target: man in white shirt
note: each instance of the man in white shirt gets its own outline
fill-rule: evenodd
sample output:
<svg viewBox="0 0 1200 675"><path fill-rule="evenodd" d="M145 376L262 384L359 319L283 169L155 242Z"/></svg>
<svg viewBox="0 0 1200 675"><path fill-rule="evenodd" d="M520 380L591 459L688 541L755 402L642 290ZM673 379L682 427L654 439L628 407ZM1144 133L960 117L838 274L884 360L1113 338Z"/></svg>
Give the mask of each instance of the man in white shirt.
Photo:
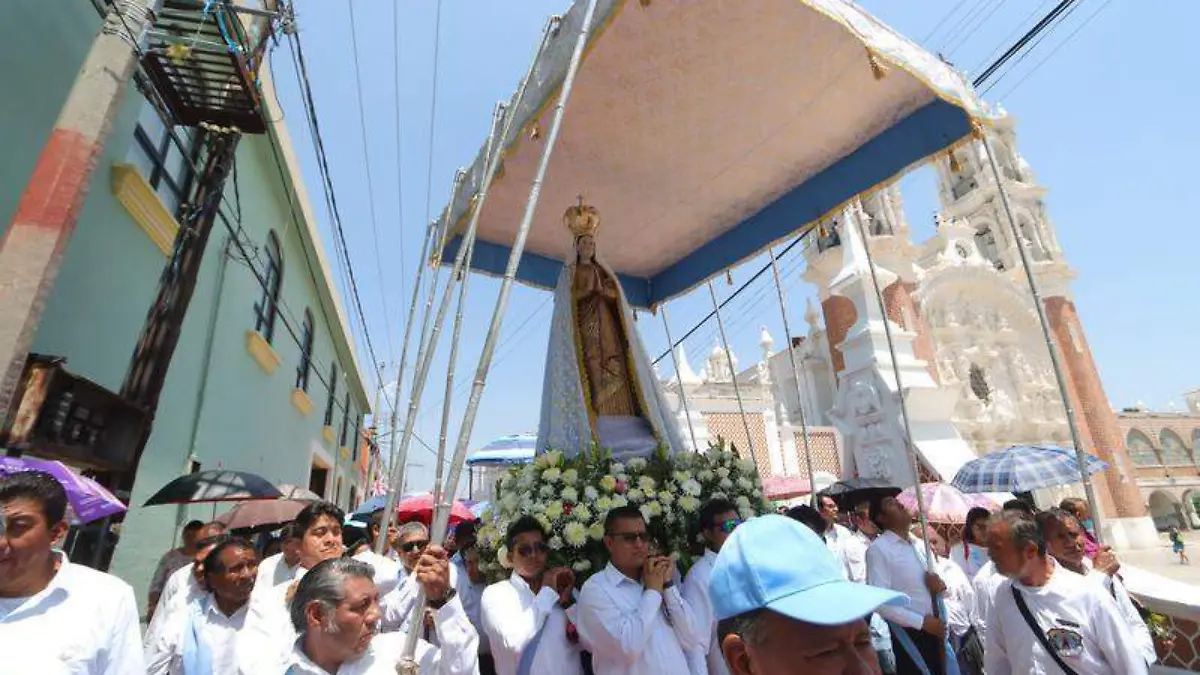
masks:
<svg viewBox="0 0 1200 675"><path fill-rule="evenodd" d="M990 616L992 603L997 589L1004 582L1005 578L997 569L995 563L991 560L989 554L989 559L976 573L972 579L972 585L975 597L976 607L973 617L974 622L981 640L986 646L987 640L987 623ZM1012 512L1023 514L1032 519L1035 515L1035 511L1029 503L1020 499L1012 499L1004 503L1002 512ZM988 543L988 532L984 532L979 545L987 547ZM988 531L990 531L991 518L988 522Z"/></svg>
<svg viewBox="0 0 1200 675"><path fill-rule="evenodd" d="M636 507L627 506L611 509L606 516L604 543L610 555L610 563L587 580L581 591L578 608L578 630L583 646L592 653L594 675L690 675L685 653L696 646L694 618L677 587L668 583L676 566L669 556L649 556L650 538L643 515Z"/></svg>
<svg viewBox="0 0 1200 675"><path fill-rule="evenodd" d="M1052 509L1038 515L1037 520L1046 542L1048 551L1061 566L1097 584L1113 598L1135 641L1139 651L1149 665L1158 661L1153 638L1123 583L1117 576L1108 574L1089 565L1090 560L1086 556L1087 547L1084 529L1073 514L1063 509Z"/></svg>
<svg viewBox="0 0 1200 675"><path fill-rule="evenodd" d="M379 635L379 593L373 581L374 572L368 564L353 559L339 558L319 563L300 581L289 604L291 626L298 637L282 662L261 675L319 675L393 675L398 672L406 636L402 633ZM439 599L429 604L441 643L440 648L418 639L414 658L422 675L476 675L477 636L449 584L448 557L440 547L431 547L418 563L415 573L429 598Z"/></svg>
<svg viewBox="0 0 1200 675"><path fill-rule="evenodd" d="M699 530L705 541L705 549L702 557L698 559L689 571L682 585L682 596L694 613L697 632L695 648L689 651L688 658L693 675L729 675L728 666L725 662L717 635L717 624L708 590L711 573L721 547L733 532L742 522L735 504L725 499L713 499L704 504L699 513Z"/></svg>
<svg viewBox="0 0 1200 675"><path fill-rule="evenodd" d="M976 603L972 584L961 567L947 557L949 547L946 541L932 525L927 525L924 535L934 553L935 571L948 587L942 598L946 613L946 626L958 662L961 675L977 675L983 671L983 646L974 623L974 614ZM919 528L915 528L916 534L921 535Z"/></svg>
<svg viewBox="0 0 1200 675"><path fill-rule="evenodd" d="M741 524L723 545L712 571L709 590L719 627L723 653L733 675L791 675L802 674L878 675L879 671L865 618L886 603L904 603L902 594L845 580L840 564L815 532L791 519L768 514Z"/></svg>
<svg viewBox="0 0 1200 675"><path fill-rule="evenodd" d="M909 605L905 607L884 606L878 611L889 623L898 675L912 675L923 672L918 659L935 675L943 673L946 628L934 605L933 597L947 589L939 575L928 573L923 545L909 534L913 518L895 497L886 497L871 504L870 517L883 532L868 548L866 558L868 584L897 591L909 596Z"/></svg>
<svg viewBox="0 0 1200 675"><path fill-rule="evenodd" d="M237 675L236 645L239 631L244 627L248 602L256 582L258 556L252 544L245 540L225 536L203 560L204 595L198 600L189 605L187 611L175 613L157 637L146 648L147 675Z"/></svg>
<svg viewBox="0 0 1200 675"><path fill-rule="evenodd" d="M867 583L866 564L866 552L870 545L880 534L879 528L870 518L870 499L856 504L851 512L851 521L855 528L846 548L849 573L848 580L858 583ZM875 649L882 675L894 675L896 671L895 657L892 648L891 635L886 620L877 613L872 613L869 622L872 643Z"/></svg>
<svg viewBox="0 0 1200 675"><path fill-rule="evenodd" d="M412 573L417 563L430 544L430 536L427 528L423 523L414 521L403 524L398 530L395 543L401 565L397 568L388 568L398 572L397 583L388 588L382 588L381 610L383 614L381 625L381 632L407 631L411 617L413 608L421 587ZM456 566L451 565L449 572L452 586L457 588L459 582ZM381 583L379 569L376 573L377 586ZM432 622L426 621L427 627L432 628Z"/></svg>
<svg viewBox="0 0 1200 675"><path fill-rule="evenodd" d="M0 669L6 675L145 675L145 669L139 633L138 611L133 588L116 577L70 562L64 554L53 549L54 543L61 540L68 528L66 520L67 498L64 488L48 472L30 471L0 476L0 509L5 526L0 534Z"/></svg>
<svg viewBox="0 0 1200 675"><path fill-rule="evenodd" d="M540 522L531 516L524 516L513 522L506 531L507 561L514 570L509 579L489 585L483 593L481 619L491 647L497 675L582 675L581 651L568 633L568 626L573 609L574 574L569 569L562 567L546 570L549 551L546 534Z"/></svg>
<svg viewBox="0 0 1200 675"><path fill-rule="evenodd" d="M988 622L986 653L987 675L1004 675L1059 672L1069 669L1080 675L1145 675L1149 670L1113 600L1100 586L1060 566L1047 554L1042 532L1034 520L1023 514L1007 512L992 522L989 532L989 553L1000 573L1007 577L997 590Z"/></svg>
<svg viewBox="0 0 1200 675"><path fill-rule="evenodd" d="M295 576L296 569L299 564L299 553L300 543L298 529L294 521L283 527L280 535L281 551L263 559L259 566L258 576L255 585L256 589L268 589L280 584L290 582Z"/></svg>
<svg viewBox="0 0 1200 675"><path fill-rule="evenodd" d="M204 592L202 570L202 562L212 550L225 536L225 524L213 522L204 525L198 532L194 561L172 573L165 585L157 607L145 633L144 644L148 645L159 636L160 632L176 613L186 612L188 605L203 597Z"/></svg>
<svg viewBox="0 0 1200 675"><path fill-rule="evenodd" d="M819 512L825 524L823 535L828 547L843 564L846 568L848 578L854 579L855 575L851 569L850 553L847 548L851 545L852 532L837 522L839 511L837 503L832 497L826 494L819 494L818 499Z"/></svg>
<svg viewBox="0 0 1200 675"><path fill-rule="evenodd" d="M380 593L385 595L390 592L400 583L401 578L404 574L399 563L394 559L386 555L379 555L374 552L374 546L380 534L382 523L383 510L378 510L371 515L368 530L370 547L352 557L356 559L369 564L374 568L376 585ZM394 525L389 525L388 536L384 544L385 553L389 550L392 534L396 531Z"/></svg>
<svg viewBox="0 0 1200 675"><path fill-rule="evenodd" d="M183 527L181 536L182 546L168 551L160 559L151 580L148 593L147 614L147 619L151 620L168 578L177 570L192 563L196 552L197 535L204 523L198 520L192 520Z"/></svg>

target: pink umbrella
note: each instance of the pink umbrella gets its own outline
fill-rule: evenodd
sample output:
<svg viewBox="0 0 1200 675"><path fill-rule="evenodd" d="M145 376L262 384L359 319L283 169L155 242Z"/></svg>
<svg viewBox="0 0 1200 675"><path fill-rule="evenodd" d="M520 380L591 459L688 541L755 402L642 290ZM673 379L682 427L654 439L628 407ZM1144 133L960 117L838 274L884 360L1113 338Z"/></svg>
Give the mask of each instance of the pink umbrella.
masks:
<svg viewBox="0 0 1200 675"><path fill-rule="evenodd" d="M968 511L975 507L981 507L993 512L999 510L1000 504L984 494L966 494L946 483L923 483L921 487L923 498L928 511L927 515L929 522L957 524L964 524ZM915 513L917 509L917 499L913 488L908 488L897 496L898 501L909 511Z"/></svg>
<svg viewBox="0 0 1200 675"><path fill-rule="evenodd" d="M397 506L397 522L420 521L427 525L431 523L434 506L432 494L424 493L403 499ZM477 518L462 502L455 500L452 506L449 522L451 526L462 521L473 521Z"/></svg>

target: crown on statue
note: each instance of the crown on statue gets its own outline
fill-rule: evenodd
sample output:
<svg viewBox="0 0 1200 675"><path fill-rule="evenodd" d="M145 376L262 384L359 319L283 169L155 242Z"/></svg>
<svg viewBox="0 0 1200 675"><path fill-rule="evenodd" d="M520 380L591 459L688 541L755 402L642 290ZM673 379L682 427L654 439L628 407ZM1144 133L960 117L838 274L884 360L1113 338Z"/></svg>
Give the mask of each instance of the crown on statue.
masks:
<svg viewBox="0 0 1200 675"><path fill-rule="evenodd" d="M566 210L563 217L564 224L576 238L595 235L600 225L600 213L595 207L584 203L583 197L580 195L578 204L573 205Z"/></svg>

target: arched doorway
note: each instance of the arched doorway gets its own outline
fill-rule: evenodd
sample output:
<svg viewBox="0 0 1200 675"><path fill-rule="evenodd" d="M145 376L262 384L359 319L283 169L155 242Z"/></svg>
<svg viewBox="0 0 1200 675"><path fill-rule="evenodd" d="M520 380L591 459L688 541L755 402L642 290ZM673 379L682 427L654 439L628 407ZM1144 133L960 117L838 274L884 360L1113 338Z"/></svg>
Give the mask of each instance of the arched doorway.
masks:
<svg viewBox="0 0 1200 675"><path fill-rule="evenodd" d="M1155 490L1149 496L1148 503L1150 512L1157 530L1164 531L1173 526L1182 529L1190 529L1183 516L1182 503L1176 496L1165 490Z"/></svg>

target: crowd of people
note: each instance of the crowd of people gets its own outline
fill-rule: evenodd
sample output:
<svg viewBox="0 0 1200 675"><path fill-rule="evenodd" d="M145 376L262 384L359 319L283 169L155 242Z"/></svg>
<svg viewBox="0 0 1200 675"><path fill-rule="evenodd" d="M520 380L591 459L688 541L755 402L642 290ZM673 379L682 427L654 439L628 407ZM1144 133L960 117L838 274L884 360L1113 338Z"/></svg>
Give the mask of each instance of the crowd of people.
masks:
<svg viewBox="0 0 1200 675"><path fill-rule="evenodd" d="M1074 673L1088 675L1147 673L1155 658L1155 645L1119 574L1120 564L1088 531L1086 505L1074 501L1041 513L1014 499L998 514L971 512L961 542L951 549L937 530L913 528L913 518L893 496L868 499L842 512L833 498L743 522L735 504L716 498L703 505L695 523L706 550L682 577L674 557L658 549L638 508L621 507L608 511L603 528L609 563L581 584L568 567L550 567L550 535L532 515L515 520L504 533L510 577L490 584L480 570L473 523L461 523L446 542L435 542L420 521L382 528L382 512L373 515L364 541L346 541L343 511L332 503L312 502L263 550L214 523L189 523L181 547L164 556L151 582L144 633L131 585L110 575L71 563L56 547L67 527L66 492L48 473L24 472L0 478L0 671L7 675L370 675L400 673L406 640L415 638L415 672L433 675L773 675L841 673L951 674Z"/></svg>

